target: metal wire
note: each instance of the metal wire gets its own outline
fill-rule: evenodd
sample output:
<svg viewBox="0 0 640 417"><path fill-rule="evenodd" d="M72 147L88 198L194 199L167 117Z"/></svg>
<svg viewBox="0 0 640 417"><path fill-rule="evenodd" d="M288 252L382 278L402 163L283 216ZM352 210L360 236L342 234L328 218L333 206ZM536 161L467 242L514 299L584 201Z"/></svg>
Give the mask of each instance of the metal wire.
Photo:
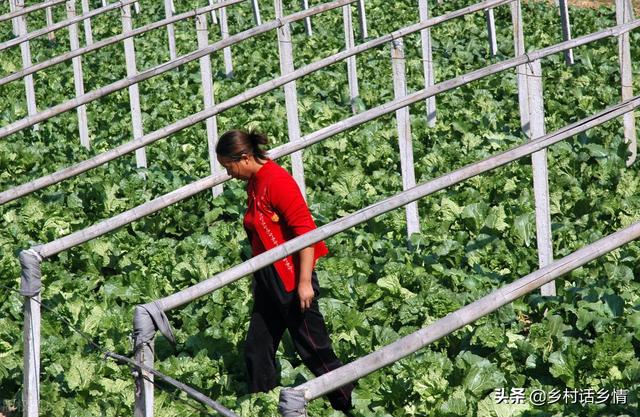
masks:
<svg viewBox="0 0 640 417"><path fill-rule="evenodd" d="M207 415L209 414L207 409L191 404L191 402L187 401L179 396L180 389L169 390L164 386L160 384L153 379L143 374L143 379L144 379L153 384L155 388L166 392L170 395L172 400L175 400L177 398L183 401L188 406L194 410L202 414Z"/></svg>

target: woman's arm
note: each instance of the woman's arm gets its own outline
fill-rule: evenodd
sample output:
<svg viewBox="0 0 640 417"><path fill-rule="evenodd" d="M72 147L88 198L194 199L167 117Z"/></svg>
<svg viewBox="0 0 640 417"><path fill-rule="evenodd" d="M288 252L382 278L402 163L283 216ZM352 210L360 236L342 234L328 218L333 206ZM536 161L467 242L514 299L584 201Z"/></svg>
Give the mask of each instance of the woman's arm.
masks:
<svg viewBox="0 0 640 417"><path fill-rule="evenodd" d="M276 213L280 214L280 221L284 222L294 238L312 230L316 227L308 207L295 180L289 174L275 179L269 188L269 200L272 208ZM300 302L301 311L304 311L310 307L315 295L312 286L312 275L315 257L315 244L299 251L298 254L300 263L299 276L295 277L297 280L297 290Z"/></svg>
<svg viewBox="0 0 640 417"><path fill-rule="evenodd" d="M314 260L314 246L309 246L299 251L300 269L300 273L297 290L300 302L300 307L301 311L304 311L310 307L314 297L314 292L312 286L312 275Z"/></svg>

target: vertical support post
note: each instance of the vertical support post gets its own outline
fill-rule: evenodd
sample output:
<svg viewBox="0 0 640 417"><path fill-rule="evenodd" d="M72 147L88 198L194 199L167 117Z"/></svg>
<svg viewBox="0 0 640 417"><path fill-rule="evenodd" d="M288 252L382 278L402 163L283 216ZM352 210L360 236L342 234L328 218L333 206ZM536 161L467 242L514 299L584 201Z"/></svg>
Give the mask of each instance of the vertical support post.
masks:
<svg viewBox="0 0 640 417"><path fill-rule="evenodd" d="M540 61L529 65L525 64L517 67L517 80L521 127L526 137L534 139L544 135L544 108L542 94L542 86ZM551 238L547 164L546 159L546 149L532 155L534 178L534 187L536 214L536 222L538 253L540 268L553 261ZM513 24L515 57L525 54L525 50L520 0L516 0L510 4ZM551 282L541 287L541 295L555 295L555 283Z"/></svg>
<svg viewBox="0 0 640 417"><path fill-rule="evenodd" d="M47 7L45 10L45 16L47 28L53 25L53 19L51 7ZM51 42L55 40L55 31L52 31L47 34L48 38ZM51 1L53 0L48 0Z"/></svg>
<svg viewBox="0 0 640 417"><path fill-rule="evenodd" d="M77 107L77 112L80 138L80 142L82 146L88 149L90 148L90 141L88 131L88 126L86 108L85 104ZM74 83L76 98L84 94L83 72L82 65L82 60L81 56L72 58L72 63L74 75ZM80 48L77 25L76 23L69 26L70 50L73 51ZM70 20L76 17L75 0L70 0L66 2L67 15Z"/></svg>
<svg viewBox="0 0 640 417"><path fill-rule="evenodd" d="M15 19L12 19L12 29L14 36L19 36L19 31L17 18L13 18ZM14 12L16 9L16 1L18 0L9 0L9 6L10 12Z"/></svg>
<svg viewBox="0 0 640 417"><path fill-rule="evenodd" d="M224 47L223 50L223 57L225 68L225 73L227 78L231 78L233 75L233 69L231 49L230 47ZM229 36L228 22L227 19L226 7L219 8L220 16L220 24L221 36L223 40L228 38ZM218 0L219 4L223 0Z"/></svg>
<svg viewBox="0 0 640 417"><path fill-rule="evenodd" d="M40 383L39 377L40 373L40 348L41 318L40 302L41 298L40 294L30 297L25 297L24 302L24 379L23 402L23 417L36 417L39 415Z"/></svg>
<svg viewBox="0 0 640 417"><path fill-rule="evenodd" d="M562 31L563 41L567 41L571 39L571 32L569 15L568 6L568 0L559 0L558 5L560 14ZM564 51L565 61L566 65L573 65L574 63L573 49L569 49Z"/></svg>
<svg viewBox="0 0 640 417"><path fill-rule="evenodd" d="M359 89L357 76L356 57L355 55L346 59L350 94L350 102L352 111L354 114L358 111L355 105L355 100L359 95ZM343 12L343 21L345 40L345 47L347 50L355 47L354 35L353 30L351 4L342 6Z"/></svg>
<svg viewBox="0 0 640 417"><path fill-rule="evenodd" d="M159 310L153 308L153 305L149 308L143 305L135 306L133 318L133 345L135 358L136 362L142 363L148 367L153 369L154 361L154 340L155 332L159 325L161 330L171 343L175 343L175 339L168 323L166 316ZM153 374L152 374L137 367L133 372L135 379L135 394L134 417L153 417L154 411L154 395Z"/></svg>
<svg viewBox="0 0 640 417"><path fill-rule="evenodd" d="M83 21L85 36L85 44L88 46L93 44L92 28L90 19L86 19ZM89 0L81 0L82 14L86 14L90 12L89 5Z"/></svg>
<svg viewBox="0 0 640 417"><path fill-rule="evenodd" d="M536 231L539 265L541 269L553 262L553 255L549 197L548 173L547 164L547 150L543 149L532 154L533 179L536 215ZM545 136L544 111L541 62L537 60L527 65L527 83L529 103L530 141ZM555 281L551 281L541 287L541 295L546 296L556 295Z"/></svg>
<svg viewBox="0 0 640 417"><path fill-rule="evenodd" d="M496 56L498 48L497 47L497 40L496 33L494 12L492 8L485 10L485 15L487 26L488 37L490 54L493 58Z"/></svg>
<svg viewBox="0 0 640 417"><path fill-rule="evenodd" d="M129 93L133 132L134 140L143 136L141 109L140 105L138 84L134 84L129 87ZM126 63L127 77L134 77L137 73L135 51L133 38L131 37L124 40L125 58ZM122 7L122 28L123 32L128 32L132 30L131 6L128 4ZM138 168L146 168L147 164L145 148L136 149L136 163Z"/></svg>
<svg viewBox="0 0 640 417"><path fill-rule="evenodd" d="M427 28L420 31L423 62L423 69L425 81L425 88L427 88L434 85L434 77L432 53L432 48L430 28ZM436 97L433 96L426 99L427 121L429 127L435 127L436 119ZM419 14L421 23L429 19L428 0L419 0Z"/></svg>
<svg viewBox="0 0 640 417"><path fill-rule="evenodd" d="M396 110L396 116L399 144L400 157L403 185L403 191L415 186L415 178L412 143L409 108L405 107L400 109ZM394 88L394 98L398 99L407 95L405 68L405 61L404 48L402 39L397 39L392 42L391 54ZM419 222L417 202L412 202L405 206L407 222L407 236L409 237L414 233L419 233L420 229Z"/></svg>
<svg viewBox="0 0 640 417"><path fill-rule="evenodd" d="M153 383L154 377L152 373L139 369L135 378L136 392L135 400L134 417L153 417L154 411L154 387ZM135 359L137 362L142 363L152 368L154 364L153 340L145 343L136 350Z"/></svg>
<svg viewBox="0 0 640 417"><path fill-rule="evenodd" d="M173 24L167 24L167 32L169 47L169 53L171 61L177 57L175 38L175 32ZM166 18L170 18L173 14L173 5L171 0L164 0L165 16Z"/></svg>
<svg viewBox="0 0 640 417"><path fill-rule="evenodd" d="M308 16L304 18L304 23L305 29L307 36L311 37L313 33L311 21L311 18L312 17ZM301 5L303 10L307 10L309 8L309 4L308 0L301 0Z"/></svg>
<svg viewBox="0 0 640 417"><path fill-rule="evenodd" d="M41 273L40 266L42 259L36 251L30 249L21 252L19 256L22 269L21 286L21 293L24 297L24 363L23 412L23 417L35 417L39 416L40 374L40 361L41 317L40 303Z"/></svg>
<svg viewBox="0 0 640 417"><path fill-rule="evenodd" d="M211 63L209 55L204 55L200 60L200 69L203 88L204 107L207 109L213 107L215 103L212 79ZM216 158L215 148L218 140L216 115L206 119L206 127L208 148L211 171L212 175L223 171ZM198 45L200 50L208 45L208 32L206 14L195 16ZM222 193L222 184L220 184L211 188L214 198Z"/></svg>
<svg viewBox="0 0 640 417"><path fill-rule="evenodd" d="M108 5L108 0L102 0L102 6L104 7Z"/></svg>
<svg viewBox="0 0 640 417"><path fill-rule="evenodd" d="M254 19L255 25L258 26L262 24L259 6L258 4L258 0L252 0L252 8Z"/></svg>
<svg viewBox="0 0 640 417"><path fill-rule="evenodd" d="M621 76L622 94L622 100L626 100L632 98L633 94L633 81L632 64L630 50L630 34L627 32L618 37L619 60ZM628 150L630 154L626 162L628 167L635 162L637 154L637 139L635 125L635 116L634 112L628 112L623 117L624 135L625 141L628 145ZM616 21L617 25L633 21L633 11L631 1L625 0L616 0Z"/></svg>
<svg viewBox="0 0 640 417"><path fill-rule="evenodd" d="M296 84L294 80L284 85L285 101L289 139L292 142L300 139L300 132ZM290 28L289 24L287 22L277 29L278 44L281 75L285 75L294 71L293 57ZM306 188L305 184L303 163L301 150L291 154L292 166L292 173L301 190L303 197L306 197ZM282 0L274 0L275 15L277 19L283 18L283 9Z"/></svg>
<svg viewBox="0 0 640 417"><path fill-rule="evenodd" d="M31 74L24 77L26 101L27 101L27 111L29 116L33 115L37 113L34 83L32 74ZM32 65L30 46L29 41L20 43L20 45L23 69ZM18 36L23 36L27 34L27 28L26 15L15 17L16 27L18 31ZM20 10L24 8L24 0L15 0L15 10ZM34 125L34 130L39 130L39 125Z"/></svg>
<svg viewBox="0 0 640 417"><path fill-rule="evenodd" d="M516 66L517 78L518 98L519 104L521 124L522 129L525 136L529 136L529 109L527 93L527 86L526 65ZM520 0L515 0L510 4L512 20L514 41L514 48L515 56L517 57L525 54L525 50L523 28Z"/></svg>
<svg viewBox="0 0 640 417"><path fill-rule="evenodd" d="M358 10L358 14L360 27L360 31L361 39L363 40L367 38L368 36L368 31L366 13L364 0L358 0L357 4Z"/></svg>
<svg viewBox="0 0 640 417"><path fill-rule="evenodd" d="M218 22L216 11L217 10L213 10L209 13L211 13L212 23L214 25L216 25ZM209 0L208 3L209 5L213 5L215 1L216 0ZM254 20L255 18L255 8L254 10ZM258 0L254 0L252 1L256 1Z"/></svg>

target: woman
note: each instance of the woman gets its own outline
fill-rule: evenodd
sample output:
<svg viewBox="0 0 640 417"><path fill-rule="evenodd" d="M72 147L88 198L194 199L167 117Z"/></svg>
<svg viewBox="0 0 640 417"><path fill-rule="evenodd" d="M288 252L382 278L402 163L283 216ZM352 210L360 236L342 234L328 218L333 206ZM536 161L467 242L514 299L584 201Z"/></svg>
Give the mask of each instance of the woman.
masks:
<svg viewBox="0 0 640 417"><path fill-rule="evenodd" d="M317 376L343 365L333 351L323 317L318 308L319 284L313 269L318 258L329 253L323 241L319 242L254 273L253 286L254 305L245 346L245 358L251 392L266 392L277 386L277 379L275 355L284 331L288 329L296 349L305 365ZM247 181L247 209L244 216L244 225L255 256L316 228L308 208L297 184L288 172L268 158L266 151L260 145L267 145L267 138L260 134L233 129L223 135L216 146L217 159L231 177ZM334 409L345 411L351 409L351 393L354 385L350 384L330 393L328 397Z"/></svg>

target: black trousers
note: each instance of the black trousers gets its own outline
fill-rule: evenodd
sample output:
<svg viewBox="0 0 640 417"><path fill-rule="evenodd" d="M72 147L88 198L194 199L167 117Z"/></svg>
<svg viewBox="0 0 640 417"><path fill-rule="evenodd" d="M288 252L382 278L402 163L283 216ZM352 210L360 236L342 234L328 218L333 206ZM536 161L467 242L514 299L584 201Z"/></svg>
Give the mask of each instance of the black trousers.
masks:
<svg viewBox="0 0 640 417"><path fill-rule="evenodd" d="M288 329L293 341L295 348L305 365L317 376L321 375L342 365L333 350L323 317L319 310L317 299L319 295L319 285L315 271L312 276L312 281L315 297L310 308L301 313L297 291L287 293L274 267L270 265L254 273L253 285L254 305L245 346L245 358L249 381L249 392L266 392L276 387L278 383L275 355L284 331ZM333 408L339 410L347 410L351 408L351 393L354 387L351 383L327 394L328 398Z"/></svg>

